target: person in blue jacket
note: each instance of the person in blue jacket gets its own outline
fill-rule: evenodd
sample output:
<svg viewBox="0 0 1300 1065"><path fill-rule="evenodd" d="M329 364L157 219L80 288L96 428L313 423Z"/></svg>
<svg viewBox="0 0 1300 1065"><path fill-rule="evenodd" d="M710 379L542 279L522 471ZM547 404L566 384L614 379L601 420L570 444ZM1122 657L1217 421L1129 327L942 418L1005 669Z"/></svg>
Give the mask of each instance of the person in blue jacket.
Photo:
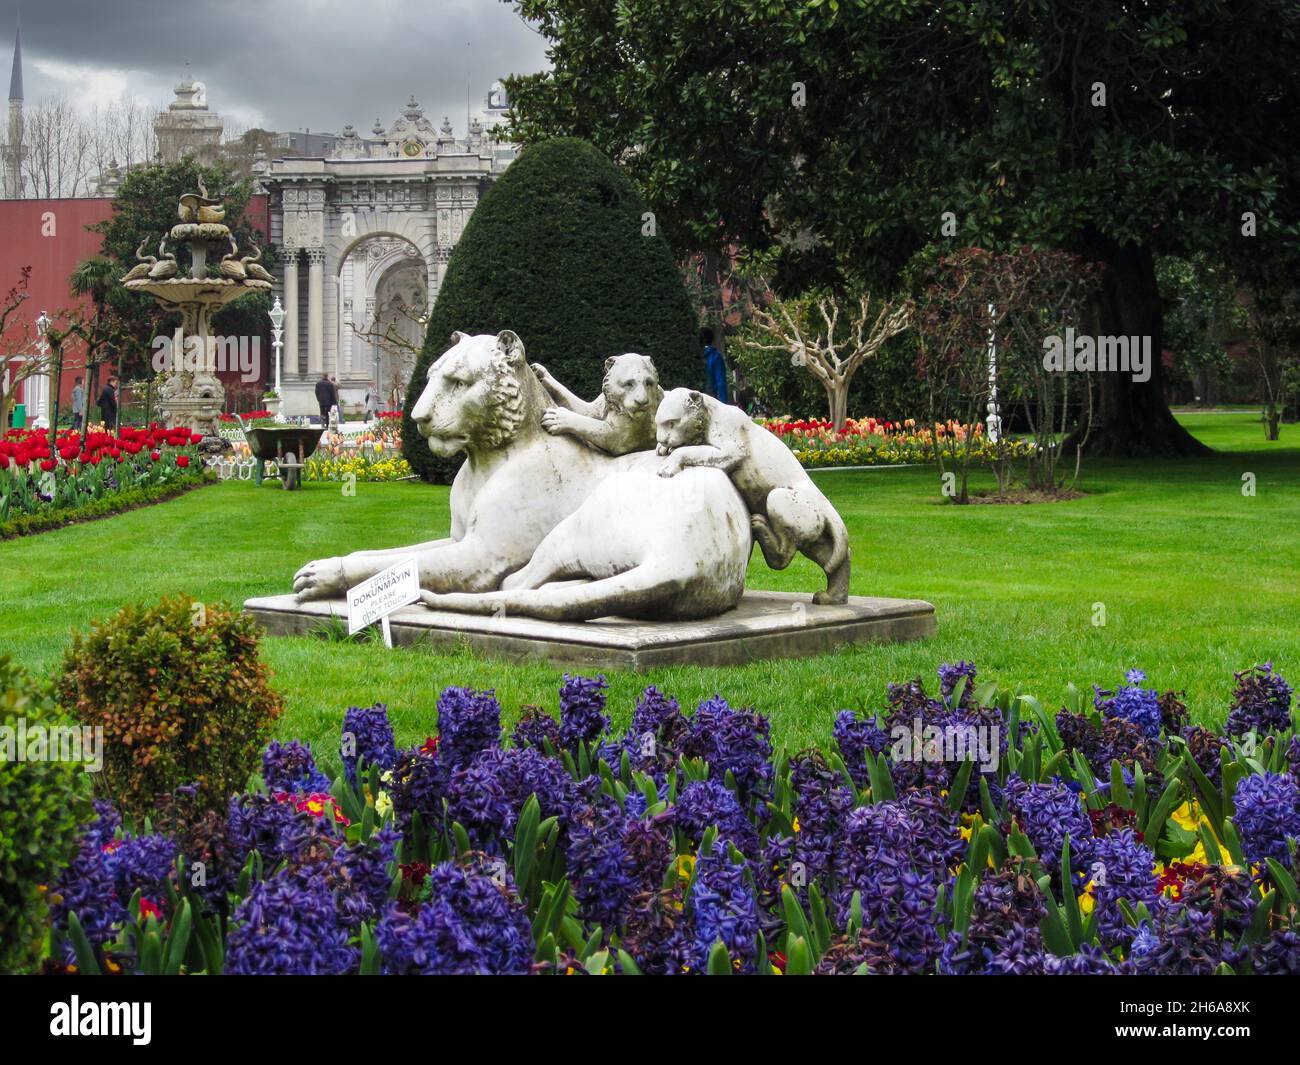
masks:
<svg viewBox="0 0 1300 1065"><path fill-rule="evenodd" d="M712 328L703 327L699 335L703 344L706 363L707 392L722 402L728 402L727 370L723 355L714 345L715 336Z"/></svg>

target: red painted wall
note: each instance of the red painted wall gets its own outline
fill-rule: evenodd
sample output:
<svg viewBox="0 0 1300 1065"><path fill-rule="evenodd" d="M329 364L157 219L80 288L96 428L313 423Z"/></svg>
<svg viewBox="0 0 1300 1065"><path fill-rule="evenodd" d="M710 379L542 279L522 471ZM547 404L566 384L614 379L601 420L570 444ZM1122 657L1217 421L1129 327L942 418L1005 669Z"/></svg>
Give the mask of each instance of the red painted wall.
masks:
<svg viewBox="0 0 1300 1065"><path fill-rule="evenodd" d="M27 326L29 335L35 337L34 323L43 310L52 316L88 303L87 299L71 295L67 280L79 262L101 252L101 236L85 229L110 217L112 200L105 198L53 199L0 200L0 297L18 282L22 267L32 267L27 299L15 317ZM251 224L264 235L270 232L270 209L268 196L251 196L246 212ZM67 406L81 363L74 350L66 365L62 380L61 404ZM22 337L22 328L11 319L11 327L0 340L0 352L5 352Z"/></svg>

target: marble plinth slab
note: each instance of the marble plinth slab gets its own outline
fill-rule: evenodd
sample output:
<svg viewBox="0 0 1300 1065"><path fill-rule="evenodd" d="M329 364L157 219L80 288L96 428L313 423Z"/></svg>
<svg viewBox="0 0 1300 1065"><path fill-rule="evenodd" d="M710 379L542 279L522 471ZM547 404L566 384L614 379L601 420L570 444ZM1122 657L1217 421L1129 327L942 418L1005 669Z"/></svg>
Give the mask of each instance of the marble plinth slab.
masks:
<svg viewBox="0 0 1300 1065"><path fill-rule="evenodd" d="M748 590L737 608L708 620L682 622L648 622L611 618L582 622L556 622L524 617L486 617L430 610L416 603L389 615L394 645L426 644L443 650L467 646L487 655L514 660L544 660L557 665L589 668L643 670L674 665L729 666L763 659L802 658L828 653L842 646L913 641L936 633L935 607L925 601L851 596L844 606L815 606L807 594ZM298 603L291 594L247 599L244 606L269 635L308 635L336 616L346 619L346 602L340 599Z"/></svg>

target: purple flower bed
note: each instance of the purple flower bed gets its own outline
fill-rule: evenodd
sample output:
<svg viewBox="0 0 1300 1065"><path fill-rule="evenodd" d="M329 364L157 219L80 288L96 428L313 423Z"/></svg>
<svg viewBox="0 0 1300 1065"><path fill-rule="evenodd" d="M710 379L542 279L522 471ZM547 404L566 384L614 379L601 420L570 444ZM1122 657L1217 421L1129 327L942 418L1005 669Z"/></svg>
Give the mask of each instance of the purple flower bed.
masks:
<svg viewBox="0 0 1300 1065"><path fill-rule="evenodd" d="M1057 714L979 681L973 663L941 667L933 697L919 680L891 686L877 715L836 715L833 749L789 753L772 747L768 719L715 695L690 714L654 687L643 692L625 734L611 733L603 678L564 677L557 717L530 711L505 743L495 694L448 687L438 699L438 733L417 747L397 750L383 703L344 714L337 778L331 783L303 743L273 742L264 754L262 785L232 797L224 811L203 810L189 788L166 800L149 826L128 826L102 801L73 862L50 891L52 931L47 970L302 974L579 973L1183 974L1299 972L1300 743L1293 734L1291 689L1269 664L1239 673L1224 733L1191 727L1176 694L1150 688L1140 670L1086 704L1075 691Z"/></svg>

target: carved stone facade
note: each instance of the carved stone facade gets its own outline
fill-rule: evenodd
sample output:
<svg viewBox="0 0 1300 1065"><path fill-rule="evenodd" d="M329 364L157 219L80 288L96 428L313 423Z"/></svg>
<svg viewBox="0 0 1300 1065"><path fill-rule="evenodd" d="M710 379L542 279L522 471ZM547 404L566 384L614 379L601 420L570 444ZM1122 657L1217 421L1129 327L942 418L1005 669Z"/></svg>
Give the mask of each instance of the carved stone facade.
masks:
<svg viewBox="0 0 1300 1065"><path fill-rule="evenodd" d="M483 120L473 119L466 138L457 138L448 119L436 130L412 97L395 122L386 127L377 121L374 140L362 140L349 125L330 158L288 158L272 161L259 179L271 197L271 238L280 251L281 298L286 311L282 373L282 412L292 415L318 412L313 390L322 373L336 376L345 411L357 412L371 383L380 389L382 407L401 406L413 358L406 345L418 345L423 331L421 320L436 297L451 252L482 193L515 156L513 146L487 137ZM376 339L374 333L394 338L387 342Z"/></svg>

